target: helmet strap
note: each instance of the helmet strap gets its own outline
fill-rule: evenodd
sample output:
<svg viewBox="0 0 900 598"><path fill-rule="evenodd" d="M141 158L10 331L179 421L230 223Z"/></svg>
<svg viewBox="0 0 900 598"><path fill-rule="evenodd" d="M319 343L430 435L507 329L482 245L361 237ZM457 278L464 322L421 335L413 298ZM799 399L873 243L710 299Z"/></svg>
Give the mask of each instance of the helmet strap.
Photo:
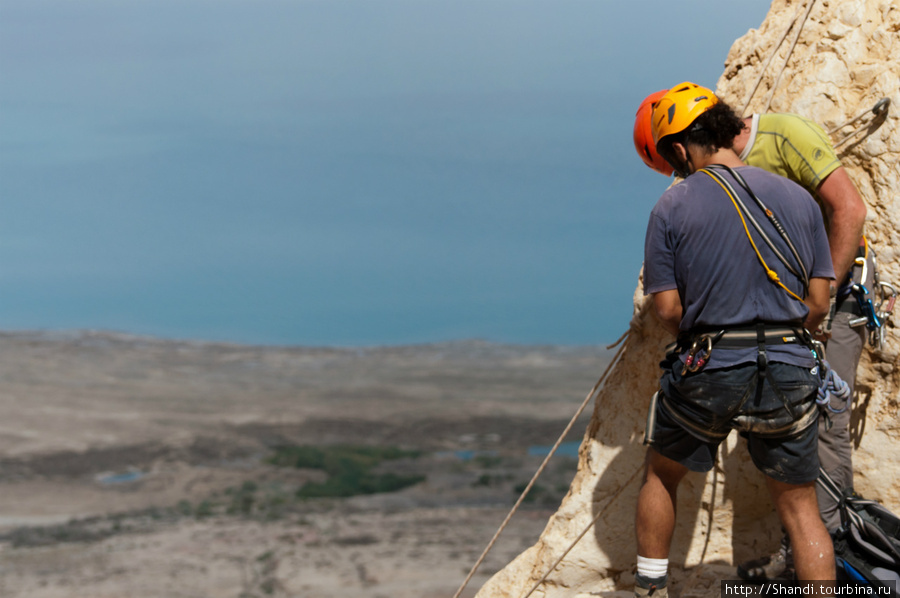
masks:
<svg viewBox="0 0 900 598"><path fill-rule="evenodd" d="M694 171L692 158L686 146L681 142L674 142L670 147L670 151L666 152L665 157L674 170L676 175L681 178L686 178ZM682 149L680 150L676 148L676 144Z"/></svg>

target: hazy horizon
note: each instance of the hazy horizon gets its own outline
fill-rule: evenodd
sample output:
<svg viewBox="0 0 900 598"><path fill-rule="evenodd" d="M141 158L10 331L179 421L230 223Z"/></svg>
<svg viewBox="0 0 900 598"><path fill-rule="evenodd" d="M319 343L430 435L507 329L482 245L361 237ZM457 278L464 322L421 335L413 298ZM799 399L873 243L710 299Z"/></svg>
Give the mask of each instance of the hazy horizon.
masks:
<svg viewBox="0 0 900 598"><path fill-rule="evenodd" d="M687 79L715 87L732 41L761 24L769 5L760 0L740 5L693 0L673 6L656 0L638 4L532 0L359 0L116 2L105 0L10 0L0 5L0 188L5 208L0 226L0 330L107 330L158 337L261 344L337 346L396 345L474 339L517 344L601 345L613 342L629 325L648 212L670 180L647 169L633 151L631 132L636 105L649 93Z"/></svg>

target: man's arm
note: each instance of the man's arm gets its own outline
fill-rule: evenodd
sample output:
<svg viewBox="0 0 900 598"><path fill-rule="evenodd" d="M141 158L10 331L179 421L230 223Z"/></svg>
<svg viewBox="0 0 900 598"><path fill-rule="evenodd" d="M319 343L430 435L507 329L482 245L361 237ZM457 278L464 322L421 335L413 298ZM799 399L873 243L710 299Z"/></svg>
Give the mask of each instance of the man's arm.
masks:
<svg viewBox="0 0 900 598"><path fill-rule="evenodd" d="M683 312L680 296L677 289L673 289L654 293L652 295L656 314L664 328L672 334L677 337L679 333L679 326L682 318ZM826 294L826 309L828 307Z"/></svg>
<svg viewBox="0 0 900 598"><path fill-rule="evenodd" d="M851 267L856 256L862 235L866 212L866 206L844 168L840 166L824 179L816 191L824 205L826 218L828 223L828 240L837 284L841 283Z"/></svg>
<svg viewBox="0 0 900 598"><path fill-rule="evenodd" d="M809 307L809 313L804 323L806 330L814 331L819 327L828 313L830 304L830 286L831 280L826 278L811 278L809 285L809 293L804 302Z"/></svg>

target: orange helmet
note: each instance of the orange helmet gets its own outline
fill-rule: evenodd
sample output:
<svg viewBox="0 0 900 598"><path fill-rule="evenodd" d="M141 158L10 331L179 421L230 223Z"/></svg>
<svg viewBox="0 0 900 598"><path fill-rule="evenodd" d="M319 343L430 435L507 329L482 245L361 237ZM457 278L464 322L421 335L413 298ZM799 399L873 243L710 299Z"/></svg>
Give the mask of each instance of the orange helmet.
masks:
<svg viewBox="0 0 900 598"><path fill-rule="evenodd" d="M671 176L673 169L664 158L657 153L652 134L652 122L651 117L654 105L669 91L665 89L649 95L642 101L636 113L633 135L635 148L645 164L654 170L666 176Z"/></svg>
<svg viewBox="0 0 900 598"><path fill-rule="evenodd" d="M659 141L666 136L679 133L685 130L703 113L719 101L712 90L689 82L685 82L671 88L663 97L658 100L653 109L651 129L654 142L657 146Z"/></svg>

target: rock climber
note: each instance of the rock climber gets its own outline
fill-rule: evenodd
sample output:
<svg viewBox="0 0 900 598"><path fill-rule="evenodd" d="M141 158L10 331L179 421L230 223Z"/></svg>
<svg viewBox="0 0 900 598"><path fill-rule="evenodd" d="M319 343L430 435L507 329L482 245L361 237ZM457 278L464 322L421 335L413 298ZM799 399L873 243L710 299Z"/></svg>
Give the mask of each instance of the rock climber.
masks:
<svg viewBox="0 0 900 598"><path fill-rule="evenodd" d="M805 187L818 202L825 223L836 281L830 285L831 311L823 327L813 332L817 338L825 343L828 361L831 367L848 386L847 396L852 396L858 366L866 336L866 326L849 325L864 315L850 291L854 282L870 288L874 272L874 262L863 237L863 226L866 215L866 206L839 160L827 135L816 123L795 114L755 114L743 119L744 126L734 140L733 148L744 163L784 176ZM853 488L850 430L851 402L834 410L823 409L820 414L818 454L821 465L842 490ZM656 151L651 139L650 116L653 106L668 90L662 90L646 97L635 116L634 141L639 154L647 165L668 177L673 170ZM779 548L772 554L740 564L738 570L740 577L752 581L790 577L792 573L790 544L785 534ZM834 532L841 524L837 504L831 496L817 487L820 514L828 530ZM866 261L866 266L856 261L859 257Z"/></svg>
<svg viewBox="0 0 900 598"><path fill-rule="evenodd" d="M745 165L731 147L743 128L742 119L710 90L688 82L666 91L651 110L651 130L655 149L684 180L666 191L651 212L645 242L643 285L663 326L678 337L676 347L667 353L657 394L648 412L646 469L636 508L637 562L635 596L667 596L669 550L675 523L677 486L689 471L708 472L713 466L717 448L733 428L746 437L752 462L762 471L780 519L792 541L797 578L804 580L833 580L835 573L831 540L818 512L815 487L819 464L817 453L816 363L803 327L815 329L828 313L832 267L826 231L815 200L800 185L761 169ZM750 235L750 222L758 225L764 234Z"/></svg>

